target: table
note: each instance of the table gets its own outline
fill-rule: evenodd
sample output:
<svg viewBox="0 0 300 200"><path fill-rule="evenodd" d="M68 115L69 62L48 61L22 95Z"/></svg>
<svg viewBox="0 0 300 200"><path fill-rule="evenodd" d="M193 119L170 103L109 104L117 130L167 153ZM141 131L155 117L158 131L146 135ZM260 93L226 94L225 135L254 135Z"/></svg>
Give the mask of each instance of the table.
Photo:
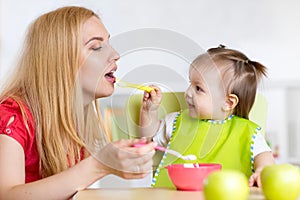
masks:
<svg viewBox="0 0 300 200"><path fill-rule="evenodd" d="M88 189L80 191L73 197L73 200L99 200L103 199L120 200L158 200L162 199L167 200L191 200L189 199L205 200L202 192L200 191L193 192L164 189L152 188L122 188L118 189L114 188L112 189L104 188L102 189ZM249 200L265 200L263 195L261 189L254 187L250 187L250 193Z"/></svg>

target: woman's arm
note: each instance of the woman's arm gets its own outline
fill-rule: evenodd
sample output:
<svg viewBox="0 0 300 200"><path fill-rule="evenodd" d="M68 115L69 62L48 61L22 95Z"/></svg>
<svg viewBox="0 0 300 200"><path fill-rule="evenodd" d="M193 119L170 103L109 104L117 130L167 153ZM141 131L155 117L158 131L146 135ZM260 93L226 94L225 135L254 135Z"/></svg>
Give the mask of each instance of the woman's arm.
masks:
<svg viewBox="0 0 300 200"><path fill-rule="evenodd" d="M41 199L45 200L50 199L68 199L78 191L84 189L97 180L108 174L112 173L125 178L140 178L144 177L150 173L152 164L152 157L154 153L154 143L150 143L140 148L133 148L132 145L141 141L135 140L123 140L107 145L99 152L97 158L91 156L83 160L71 168L60 173L34 182L25 184L25 176L24 151L20 144L13 139L4 135L0 135L0 199L7 200L14 199ZM112 163L109 159L114 157L117 163Z"/></svg>

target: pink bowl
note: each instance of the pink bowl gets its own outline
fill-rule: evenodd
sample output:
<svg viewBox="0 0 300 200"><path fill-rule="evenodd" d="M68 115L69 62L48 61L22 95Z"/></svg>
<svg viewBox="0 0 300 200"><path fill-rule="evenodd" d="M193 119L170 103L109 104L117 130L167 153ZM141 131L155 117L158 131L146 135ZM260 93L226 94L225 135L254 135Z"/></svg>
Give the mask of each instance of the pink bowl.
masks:
<svg viewBox="0 0 300 200"><path fill-rule="evenodd" d="M222 167L221 164L209 163L204 163L206 164L200 163L202 164L195 164L199 166L200 167L192 167L188 166L188 167L184 166L184 164L172 164L165 167L168 171L169 176L172 182L178 190L191 191L201 191L203 188L203 183L206 177L211 173L217 170L221 170Z"/></svg>

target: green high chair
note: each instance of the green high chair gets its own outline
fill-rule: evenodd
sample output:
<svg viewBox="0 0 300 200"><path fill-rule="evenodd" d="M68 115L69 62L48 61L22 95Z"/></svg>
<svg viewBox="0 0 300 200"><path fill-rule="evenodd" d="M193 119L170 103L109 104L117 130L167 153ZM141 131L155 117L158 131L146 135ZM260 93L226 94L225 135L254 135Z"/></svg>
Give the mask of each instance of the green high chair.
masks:
<svg viewBox="0 0 300 200"><path fill-rule="evenodd" d="M125 109L127 125L127 130L130 138L140 138L139 129L139 123L140 111L142 100L143 94L136 94L129 97L126 104L126 109ZM184 96L184 92L164 92L162 102L158 112L159 119L163 118L167 114L173 112L179 111L188 108ZM266 119L267 115L267 102L264 96L257 94L254 104L249 114L249 119L261 126L261 133L265 136ZM158 150L153 158L153 164L154 171L157 167L162 157L163 153Z"/></svg>
<svg viewBox="0 0 300 200"><path fill-rule="evenodd" d="M142 100L143 94L136 94L131 96L130 96L126 104L126 111L125 109L129 136L133 138L140 138L139 131L139 123L140 111ZM163 118L167 114L173 112L179 111L187 108L187 104L186 104L184 96L184 92L164 92L162 102L158 112L159 118ZM265 136L265 132L267 109L267 102L264 96L259 93L256 97L254 104L249 114L249 119L261 126L261 133Z"/></svg>

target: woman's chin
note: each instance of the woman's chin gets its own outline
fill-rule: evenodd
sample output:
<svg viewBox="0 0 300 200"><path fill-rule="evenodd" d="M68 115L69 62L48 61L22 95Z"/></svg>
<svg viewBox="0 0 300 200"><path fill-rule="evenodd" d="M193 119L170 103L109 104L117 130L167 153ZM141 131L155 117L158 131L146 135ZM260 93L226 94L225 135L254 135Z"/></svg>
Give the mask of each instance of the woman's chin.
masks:
<svg viewBox="0 0 300 200"><path fill-rule="evenodd" d="M114 93L112 92L105 92L107 93L103 93L96 95L95 94L95 99L103 98L104 97L108 97L112 95Z"/></svg>
<svg viewBox="0 0 300 200"><path fill-rule="evenodd" d="M99 98L111 96L114 92L114 84L111 84L105 85L103 83L102 87L99 86L96 91L95 93L95 97L96 99Z"/></svg>

